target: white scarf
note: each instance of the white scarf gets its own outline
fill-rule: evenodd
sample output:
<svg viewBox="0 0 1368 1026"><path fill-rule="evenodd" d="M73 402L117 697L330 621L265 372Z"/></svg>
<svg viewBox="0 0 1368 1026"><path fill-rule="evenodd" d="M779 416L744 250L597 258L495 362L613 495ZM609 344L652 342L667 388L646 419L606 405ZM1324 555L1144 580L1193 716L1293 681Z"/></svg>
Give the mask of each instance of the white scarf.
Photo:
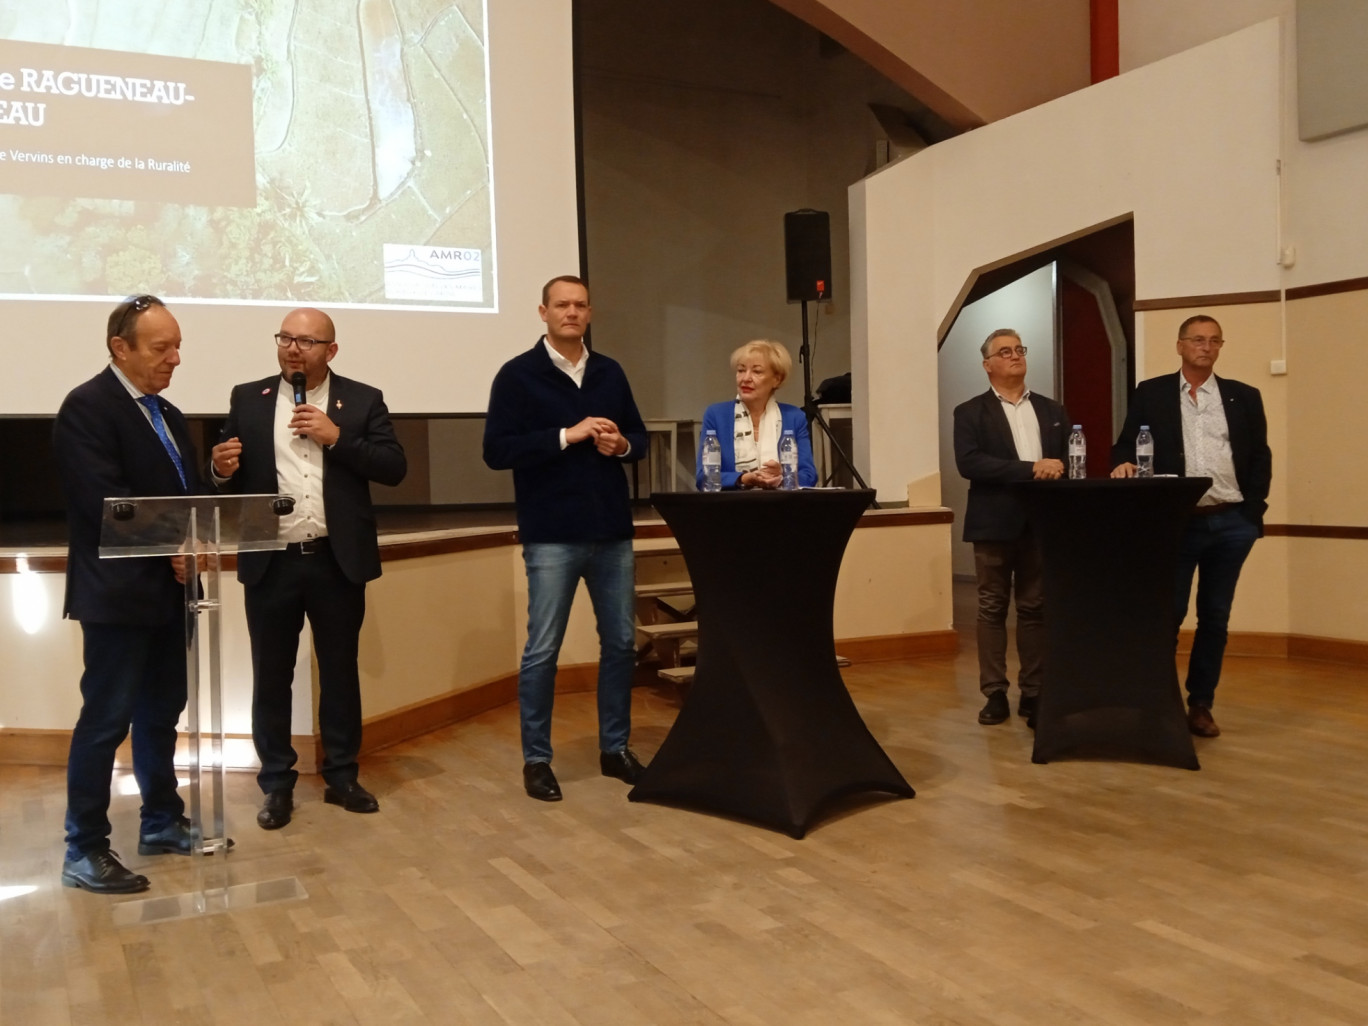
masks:
<svg viewBox="0 0 1368 1026"><path fill-rule="evenodd" d="M739 396L736 400L734 410L734 457L735 469L739 474L759 470L763 463L770 460L778 461L778 453L782 430L782 417L775 398L771 395L761 416L759 425L753 425L749 411Z"/></svg>

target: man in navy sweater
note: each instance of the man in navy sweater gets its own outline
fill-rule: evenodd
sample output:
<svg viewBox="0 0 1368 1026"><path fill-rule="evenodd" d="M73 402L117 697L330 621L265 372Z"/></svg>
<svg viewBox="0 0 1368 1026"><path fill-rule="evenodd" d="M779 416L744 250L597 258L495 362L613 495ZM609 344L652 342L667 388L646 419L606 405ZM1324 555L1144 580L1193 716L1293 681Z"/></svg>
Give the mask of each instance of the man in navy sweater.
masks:
<svg viewBox="0 0 1368 1026"><path fill-rule="evenodd" d="M532 798L556 802L563 796L552 769L551 721L557 660L578 581L583 578L593 605L601 644L597 693L601 773L634 784L644 768L629 748L631 686L635 660L633 526L623 462L641 459L647 448L646 431L620 364L584 346L583 336L592 316L587 286L576 276L559 276L544 285L539 312L547 331L531 350L507 362L493 379L482 452L489 468L513 470L518 523L529 586L528 638L519 669L519 694L525 789Z"/></svg>

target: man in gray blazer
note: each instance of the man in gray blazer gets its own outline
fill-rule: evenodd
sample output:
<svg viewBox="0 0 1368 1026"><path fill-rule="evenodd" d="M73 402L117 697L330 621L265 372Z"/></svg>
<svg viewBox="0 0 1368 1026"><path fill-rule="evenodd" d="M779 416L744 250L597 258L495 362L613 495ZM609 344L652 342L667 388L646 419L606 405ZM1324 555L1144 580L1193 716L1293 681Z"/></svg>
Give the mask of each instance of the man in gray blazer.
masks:
<svg viewBox="0 0 1368 1026"><path fill-rule="evenodd" d="M977 640L981 691L987 700L978 717L982 725L1003 723L1010 715L1006 658L1006 614L1014 589L1017 612L1017 645L1020 664L1018 714L1029 721L1034 714L1043 671L1044 652L1042 564L1036 538L1029 529L1024 506L1012 487L1016 482L1057 479L1064 475L1069 422L1064 406L1025 387L1027 349L1012 328L992 331L980 349L991 388L954 409L954 447L957 469L970 483L962 539L973 544L978 592Z"/></svg>

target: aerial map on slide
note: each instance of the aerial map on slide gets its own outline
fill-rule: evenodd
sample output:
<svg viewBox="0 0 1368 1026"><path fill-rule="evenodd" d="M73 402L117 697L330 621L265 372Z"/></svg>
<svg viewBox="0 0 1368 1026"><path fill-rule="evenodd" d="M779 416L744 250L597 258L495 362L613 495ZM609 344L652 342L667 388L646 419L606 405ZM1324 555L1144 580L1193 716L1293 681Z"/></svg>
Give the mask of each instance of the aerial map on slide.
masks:
<svg viewBox="0 0 1368 1026"><path fill-rule="evenodd" d="M5 0L0 10L0 297L123 296L146 291L177 299L474 309L496 305L486 0Z"/></svg>

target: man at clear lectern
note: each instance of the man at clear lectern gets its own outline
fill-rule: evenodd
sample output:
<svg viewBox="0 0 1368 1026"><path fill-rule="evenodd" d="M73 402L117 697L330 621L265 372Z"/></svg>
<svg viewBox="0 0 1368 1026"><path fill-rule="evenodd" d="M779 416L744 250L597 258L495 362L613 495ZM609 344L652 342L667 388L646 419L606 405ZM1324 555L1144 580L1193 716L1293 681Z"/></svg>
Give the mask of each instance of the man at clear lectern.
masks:
<svg viewBox="0 0 1368 1026"><path fill-rule="evenodd" d="M283 828L292 817L297 755L291 740L292 686L300 633L307 615L312 630L319 675L319 728L323 751L324 801L358 814L378 812L378 799L359 783L357 758L362 740L362 712L357 658L367 582L382 574L369 483L398 485L408 468L380 389L329 372L338 348L333 321L321 310L305 308L289 312L273 339L281 373L233 388L228 419L212 452L212 475L220 490L249 494L278 492L296 497L295 509L281 519L279 537L287 543L285 550L239 553L238 576L243 585L253 664L253 738L261 766L257 779L265 798L256 820L263 829Z"/></svg>
<svg viewBox="0 0 1368 1026"><path fill-rule="evenodd" d="M196 454L182 412L161 397L180 361L181 333L176 319L155 296L141 295L117 305L106 322L110 365L66 396L54 424L53 449L67 508L69 538L64 615L81 623L83 642L82 708L72 735L67 771L66 854L61 876L62 884L103 894L145 891L149 879L124 867L110 847L110 790L116 750L131 730L133 769L142 799L138 854L192 853L191 831L177 787L174 759L178 721L187 701L184 559L176 557L99 559L99 545L105 497L190 495L202 492Z"/></svg>

